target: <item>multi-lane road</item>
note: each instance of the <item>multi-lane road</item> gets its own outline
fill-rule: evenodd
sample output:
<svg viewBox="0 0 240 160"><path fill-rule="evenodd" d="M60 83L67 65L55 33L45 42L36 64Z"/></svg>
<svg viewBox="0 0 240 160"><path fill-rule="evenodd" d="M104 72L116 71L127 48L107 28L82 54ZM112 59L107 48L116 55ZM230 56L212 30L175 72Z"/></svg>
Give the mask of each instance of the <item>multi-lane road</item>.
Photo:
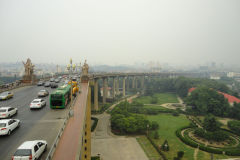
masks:
<svg viewBox="0 0 240 160"><path fill-rule="evenodd" d="M12 132L10 136L0 136L0 160L10 160L17 148L20 144L27 140L32 140L43 139L48 142L48 149L46 153L40 159L45 159L59 131L63 124L65 118L66 118L69 109L60 109L54 110L49 107L49 96L44 98L47 103L46 107L38 110L30 110L29 107L30 102L35 98L37 98L37 92L44 88L43 86L27 86L29 87L20 88L13 90L14 96L13 98L5 101L0 101L0 107L6 106L10 106L18 108L18 114L13 116L12 118L21 120L21 126L17 129ZM47 90L51 93L54 89L49 88L48 86Z"/></svg>

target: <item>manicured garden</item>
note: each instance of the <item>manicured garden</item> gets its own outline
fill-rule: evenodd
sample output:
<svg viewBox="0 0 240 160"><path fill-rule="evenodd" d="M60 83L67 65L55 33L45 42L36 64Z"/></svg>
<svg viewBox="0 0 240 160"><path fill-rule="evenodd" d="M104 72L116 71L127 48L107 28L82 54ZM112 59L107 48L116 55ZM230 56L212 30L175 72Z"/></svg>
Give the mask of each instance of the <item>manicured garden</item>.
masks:
<svg viewBox="0 0 240 160"><path fill-rule="evenodd" d="M171 109L166 108L159 105L160 106L156 105L144 105L144 107L143 108L156 110L161 111L171 111Z"/></svg>
<svg viewBox="0 0 240 160"><path fill-rule="evenodd" d="M157 152L153 146L149 141L146 136L140 136L136 138L138 142L143 149L147 156L150 160L159 160L160 156L158 152Z"/></svg>
<svg viewBox="0 0 240 160"><path fill-rule="evenodd" d="M176 117L169 114L158 114L160 115L152 116L147 116L150 121L154 121L158 122L159 126L158 132L159 134L159 139L154 141L158 146L163 144L165 140L167 140L170 147L170 150L164 153L168 159L173 159L176 155L178 151L185 151L183 159L193 159L194 149L188 146L183 143L176 137L175 132L179 127L185 126L189 125L190 121L183 115Z"/></svg>
<svg viewBox="0 0 240 160"><path fill-rule="evenodd" d="M156 104L160 105L166 103L179 103L177 97L178 96L174 93L157 93L152 96L143 96L139 97L134 100L135 101L145 104ZM151 102L153 101L153 97L156 97L157 100L156 103Z"/></svg>
<svg viewBox="0 0 240 160"><path fill-rule="evenodd" d="M184 155L182 159L188 160L189 159L194 159L194 152L196 148L191 147L182 142L176 135L175 132L180 128L186 126L188 126L190 122L186 117L185 115L175 116L170 115L172 114L158 114L160 115L148 116L146 117L151 121L157 121L159 125L158 134L159 132L159 139L153 139L155 143L159 146L163 144L165 140L167 140L169 145L170 151L166 151L162 152L166 155L167 159L172 159L176 156L178 151L184 151ZM209 159L210 157L210 153L199 150L196 155L197 160L202 160ZM214 158L226 158L230 156L215 154L213 154Z"/></svg>

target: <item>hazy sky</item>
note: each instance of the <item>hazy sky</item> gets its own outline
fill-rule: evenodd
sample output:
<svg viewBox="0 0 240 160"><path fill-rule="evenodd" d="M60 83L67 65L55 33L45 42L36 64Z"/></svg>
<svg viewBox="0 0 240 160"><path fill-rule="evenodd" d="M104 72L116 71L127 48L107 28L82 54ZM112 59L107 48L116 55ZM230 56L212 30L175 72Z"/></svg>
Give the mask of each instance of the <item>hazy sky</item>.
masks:
<svg viewBox="0 0 240 160"><path fill-rule="evenodd" d="M67 64L71 56L75 62L79 62L85 59L94 64L132 64L135 62L146 62L153 61L166 62L172 64L202 64L206 62L223 62L226 64L240 64L240 0L0 0L0 62L12 62L25 60L29 57L33 62L37 63L48 62L46 63Z"/></svg>

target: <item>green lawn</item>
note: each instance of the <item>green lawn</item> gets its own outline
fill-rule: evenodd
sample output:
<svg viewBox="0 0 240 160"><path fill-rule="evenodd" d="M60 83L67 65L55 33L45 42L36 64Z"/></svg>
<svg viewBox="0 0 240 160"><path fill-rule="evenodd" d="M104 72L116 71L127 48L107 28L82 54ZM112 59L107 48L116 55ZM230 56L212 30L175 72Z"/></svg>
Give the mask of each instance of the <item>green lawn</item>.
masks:
<svg viewBox="0 0 240 160"><path fill-rule="evenodd" d="M146 137L147 136L138 136L140 137L136 138L138 142L143 149L149 159L150 160L159 160L160 156L159 154L149 141Z"/></svg>
<svg viewBox="0 0 240 160"><path fill-rule="evenodd" d="M162 145L165 139L166 140L167 140L170 147L170 151L166 152L164 152L168 159L172 159L176 156L178 151L184 151L184 156L182 160L190 160L194 159L194 152L195 148L190 147L182 142L176 137L175 132L180 127L188 125L191 122L184 116L186 115L174 116L170 115L172 114L158 114L160 115L148 116L146 117L151 121L157 121L159 125L159 129L158 131L160 139L155 141L158 145ZM211 156L210 153L204 152L200 150L199 149L197 156L197 160L203 160L210 159ZM225 158L230 157L223 155L213 155L214 158Z"/></svg>
<svg viewBox="0 0 240 160"><path fill-rule="evenodd" d="M169 109L161 106L153 105L144 105L144 108L156 109L157 110L164 111L168 111L173 109Z"/></svg>
<svg viewBox="0 0 240 160"><path fill-rule="evenodd" d="M166 152L164 152L168 159L172 159L176 156L178 151L185 151L183 159L188 160L193 159L194 149L188 146L183 143L176 137L175 132L180 127L188 125L191 122L183 115L176 117L169 114L158 114L160 115L152 116L147 116L150 121L157 121L159 125L159 129L158 131L160 139L155 141L158 145L162 145L165 140L167 140L170 147L170 151Z"/></svg>
<svg viewBox="0 0 240 160"><path fill-rule="evenodd" d="M160 104L169 103L178 103L177 95L173 93L159 93L155 94L152 96L156 96L158 100L157 104L162 105ZM152 97L148 96L141 96L143 97L139 97L134 100L144 104L151 104Z"/></svg>

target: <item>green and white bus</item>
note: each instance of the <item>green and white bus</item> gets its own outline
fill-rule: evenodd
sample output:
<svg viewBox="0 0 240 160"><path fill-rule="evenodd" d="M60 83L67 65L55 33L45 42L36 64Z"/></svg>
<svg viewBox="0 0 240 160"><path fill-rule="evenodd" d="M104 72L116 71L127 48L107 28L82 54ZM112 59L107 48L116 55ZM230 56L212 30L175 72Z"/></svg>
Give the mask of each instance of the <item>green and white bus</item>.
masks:
<svg viewBox="0 0 240 160"><path fill-rule="evenodd" d="M70 100L71 96L71 85L65 85L61 86L55 90L55 91L50 94L50 108L54 109L57 108L66 108Z"/></svg>

